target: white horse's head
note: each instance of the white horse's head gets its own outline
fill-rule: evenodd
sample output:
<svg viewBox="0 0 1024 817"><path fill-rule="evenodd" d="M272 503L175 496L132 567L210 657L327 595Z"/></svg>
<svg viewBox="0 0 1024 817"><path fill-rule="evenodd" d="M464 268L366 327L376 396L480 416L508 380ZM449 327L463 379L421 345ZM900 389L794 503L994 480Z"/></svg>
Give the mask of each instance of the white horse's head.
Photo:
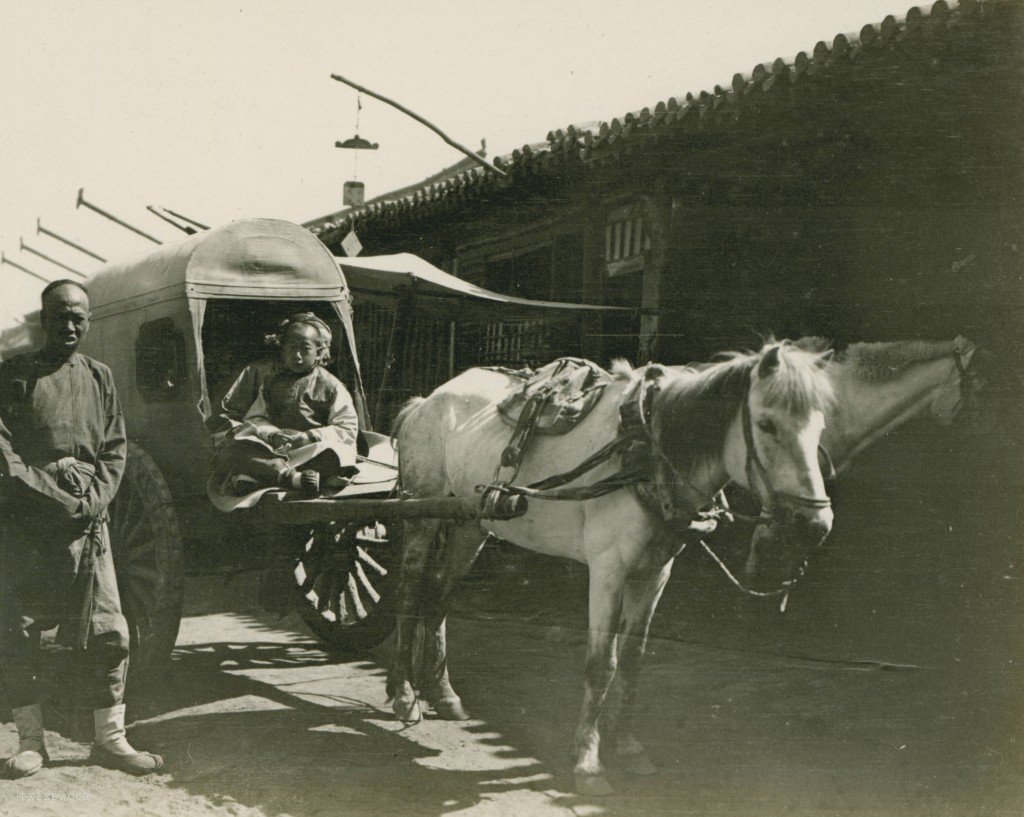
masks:
<svg viewBox="0 0 1024 817"><path fill-rule="evenodd" d="M730 434L725 461L731 478L756 494L762 505L763 525L747 565L747 580L761 586L777 586L795 577L811 551L821 544L832 528L833 514L819 463L819 444L833 393L824 366L831 353L811 353L783 343L766 344L751 371L749 393L736 421L740 429Z"/></svg>
<svg viewBox="0 0 1024 817"><path fill-rule="evenodd" d="M666 380L657 425L660 444L673 465L678 479L715 491L730 479L751 490L763 503L765 535L761 539L761 558L749 563L758 585L772 577L778 584L796 574L810 550L819 545L831 529L832 513L818 461L818 445L824 425L824 412L832 401L833 390L823 368L828 353L803 351L787 343L770 342L759 353L729 355L723 361L689 370L676 369L677 377Z"/></svg>

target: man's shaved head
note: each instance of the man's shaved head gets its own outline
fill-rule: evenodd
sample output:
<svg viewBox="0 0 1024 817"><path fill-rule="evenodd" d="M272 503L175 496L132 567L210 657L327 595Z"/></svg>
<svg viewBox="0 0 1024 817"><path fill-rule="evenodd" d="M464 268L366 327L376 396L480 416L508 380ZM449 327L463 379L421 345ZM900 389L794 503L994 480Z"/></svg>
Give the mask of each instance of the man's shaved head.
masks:
<svg viewBox="0 0 1024 817"><path fill-rule="evenodd" d="M70 295L72 297L85 296L85 301L88 305L88 292L84 286L78 282L70 279L61 279L50 282L44 289L41 294L41 304L45 310L48 301L59 295L61 300L65 299ZM77 296L71 294L77 292Z"/></svg>
<svg viewBox="0 0 1024 817"><path fill-rule="evenodd" d="M52 355L60 359L69 358L77 349L79 344L88 330L90 316L90 305L88 293L82 285L74 281L65 279L52 282L44 289L41 298L41 322L46 339L46 350Z"/></svg>

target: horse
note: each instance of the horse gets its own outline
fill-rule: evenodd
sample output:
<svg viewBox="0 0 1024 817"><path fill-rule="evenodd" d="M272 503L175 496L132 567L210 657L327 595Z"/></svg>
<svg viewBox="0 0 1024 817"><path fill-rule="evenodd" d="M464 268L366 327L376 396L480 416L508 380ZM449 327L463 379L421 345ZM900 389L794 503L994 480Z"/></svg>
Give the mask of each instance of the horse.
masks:
<svg viewBox="0 0 1024 817"><path fill-rule="evenodd" d="M835 397L826 410L825 426L820 443L823 456L822 470L832 479L844 472L856 456L894 429L915 418L926 417L941 425L949 425L971 398L978 385L974 363L978 346L959 335L952 341L919 340L852 344L825 362L825 371L832 385ZM789 561L780 558L778 548L768 547L774 540L770 520L763 520L755 529L743 573L748 588L754 586L756 576L768 587L778 587L778 577L791 569ZM793 345L811 352L827 350L830 344L822 338L810 337L796 340Z"/></svg>
<svg viewBox="0 0 1024 817"><path fill-rule="evenodd" d="M420 694L441 718L458 719L468 717L448 678L445 621L454 587L472 564L488 534L541 553L568 557L587 564L589 577L589 630L583 702L574 739L573 758L577 790L586 795L610 793L601 756L603 731L610 736L604 749L635 771L653 770L641 744L630 732L639 672L651 618L681 544L633 490L620 489L599 498L557 502L530 499L528 512L518 519L442 523L436 520L406 520L396 600L397 632L395 659L388 675L388 692L395 715L408 724L422 717L413 681L413 647L418 621L425 629ZM675 371L653 364L634 371L620 367L590 414L569 434L536 440L522 461L519 479L527 482L565 471L617 437L620 405L639 389L649 389L650 399L646 414L651 444L684 498L686 519L705 506L730 479L749 487L772 512L769 536L797 541L805 551L818 545L831 529L832 513L817 458L818 443L833 393L824 369L829 353L803 351L784 342L769 342L758 353L736 353L699 371ZM401 488L413 497L471 496L478 486L495 481L494 469L510 435L495 406L521 383L499 370L471 369L438 388L429 397L410 400L396 419ZM618 456L575 481L591 484L616 472ZM617 713L609 703L609 688L618 671L621 684Z"/></svg>

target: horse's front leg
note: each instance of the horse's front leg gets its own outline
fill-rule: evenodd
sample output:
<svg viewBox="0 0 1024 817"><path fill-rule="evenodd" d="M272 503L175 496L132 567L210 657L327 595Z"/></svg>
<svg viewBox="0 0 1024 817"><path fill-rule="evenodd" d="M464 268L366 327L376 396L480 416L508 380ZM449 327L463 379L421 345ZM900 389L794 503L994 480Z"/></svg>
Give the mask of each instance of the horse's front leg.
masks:
<svg viewBox="0 0 1024 817"><path fill-rule="evenodd" d="M407 520L405 524L396 605L396 637L395 652L387 683L387 693L392 702L392 710L399 719L406 723L417 723L422 717L413 684L413 656L417 625L421 618L421 602L425 570L432 547L440 526L436 520Z"/></svg>
<svg viewBox="0 0 1024 817"><path fill-rule="evenodd" d="M579 794L598 796L610 794L612 790L605 777L605 771L600 759L600 719L616 669L616 631L622 602L625 573L618 562L616 554L608 554L612 557L590 564L589 587L589 635L585 674L584 698L574 742L574 773Z"/></svg>
<svg viewBox="0 0 1024 817"><path fill-rule="evenodd" d="M615 733L614 758L629 772L636 774L653 774L657 769L649 759L641 742L635 737L633 724L640 671L645 653L650 624L656 607L668 580L674 560L670 558L665 564L650 567L630 577L624 593L619 641L618 679L622 686L620 708L613 724L609 724L606 731Z"/></svg>

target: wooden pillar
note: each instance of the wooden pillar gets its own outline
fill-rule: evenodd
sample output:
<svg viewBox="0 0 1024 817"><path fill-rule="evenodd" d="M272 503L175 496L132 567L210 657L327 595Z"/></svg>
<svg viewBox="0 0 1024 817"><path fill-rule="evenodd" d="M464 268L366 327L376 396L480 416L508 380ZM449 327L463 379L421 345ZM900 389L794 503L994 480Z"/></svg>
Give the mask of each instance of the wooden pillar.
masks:
<svg viewBox="0 0 1024 817"><path fill-rule="evenodd" d="M660 295L662 278L667 268L672 244L672 200L667 194L643 197L645 230L650 238L651 246L643 271L641 297L640 334L637 361L643 363L655 359L658 353L657 346L660 316Z"/></svg>
<svg viewBox="0 0 1024 817"><path fill-rule="evenodd" d="M603 248L605 223L604 208L600 207L583 218L583 241L582 286L583 302L591 304L602 304L604 300L603 295ZM587 359L600 360L603 354L602 317L598 314L586 314L581 321L581 333L580 354Z"/></svg>

